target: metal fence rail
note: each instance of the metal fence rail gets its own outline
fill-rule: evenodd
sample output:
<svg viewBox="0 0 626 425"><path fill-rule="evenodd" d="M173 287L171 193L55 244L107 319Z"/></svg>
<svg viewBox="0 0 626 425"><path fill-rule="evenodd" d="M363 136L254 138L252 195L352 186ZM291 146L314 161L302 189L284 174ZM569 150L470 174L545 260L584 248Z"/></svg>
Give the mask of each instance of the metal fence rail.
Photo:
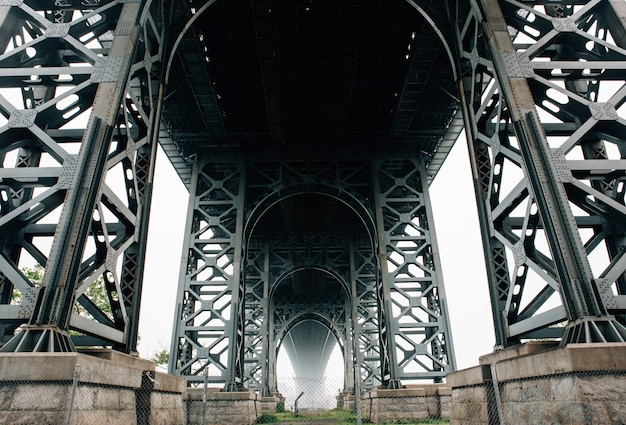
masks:
<svg viewBox="0 0 626 425"><path fill-rule="evenodd" d="M507 425L534 423L600 424L626 423L626 370L558 373L534 378L499 380L494 367L483 366L483 381L450 387L425 384L391 390L375 389L363 393L359 404L351 393L342 391L342 383L336 377L314 378L278 378L280 392L268 400L253 391L237 393L237 397L204 384L195 389L183 388L178 392L168 389L168 375L145 371L122 374L97 374L85 367L76 366L73 379L47 381L5 380L0 382L0 423L18 425L35 423L61 425L149 425L209 425L217 423L215 418L228 410L233 414L229 423L240 425L244 423L276 423L281 418L321 415L333 409L349 412L350 423L405 423L418 424L428 420L437 423Z"/></svg>

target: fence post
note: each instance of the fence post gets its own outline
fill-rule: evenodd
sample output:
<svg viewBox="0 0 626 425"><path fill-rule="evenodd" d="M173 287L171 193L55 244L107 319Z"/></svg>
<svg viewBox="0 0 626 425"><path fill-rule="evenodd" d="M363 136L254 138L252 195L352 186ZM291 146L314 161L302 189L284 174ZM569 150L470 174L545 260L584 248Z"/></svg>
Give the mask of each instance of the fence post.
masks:
<svg viewBox="0 0 626 425"><path fill-rule="evenodd" d="M208 384L208 371L209 369L208 364L204 371L204 377L203 396L202 400L201 421L201 425L205 425L206 415L207 390Z"/></svg>
<svg viewBox="0 0 626 425"><path fill-rule="evenodd" d="M70 396L68 405L68 409L66 417L66 425L70 425L71 415L72 413L74 400L78 381L79 379L80 371L80 367L77 363L75 370Z"/></svg>
<svg viewBox="0 0 626 425"><path fill-rule="evenodd" d="M298 400L304 395L304 392L301 392L297 398L295 399L294 406L294 416L296 416L296 418L299 414L298 404Z"/></svg>
<svg viewBox="0 0 626 425"><path fill-rule="evenodd" d="M496 371L495 364L490 364L492 382L497 411L500 425L504 425L504 419L501 400L498 382Z"/></svg>
<svg viewBox="0 0 626 425"><path fill-rule="evenodd" d="M355 412L357 416L357 425L362 425L362 419L361 396L361 380L360 365L355 362L355 371L356 371L354 380L355 386Z"/></svg>

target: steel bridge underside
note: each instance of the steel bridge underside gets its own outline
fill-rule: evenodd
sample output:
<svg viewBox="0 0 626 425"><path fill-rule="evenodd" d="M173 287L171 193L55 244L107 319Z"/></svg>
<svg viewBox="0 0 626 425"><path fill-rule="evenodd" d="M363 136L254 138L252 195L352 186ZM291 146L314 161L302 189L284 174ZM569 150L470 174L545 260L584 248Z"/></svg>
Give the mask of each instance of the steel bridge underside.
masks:
<svg viewBox="0 0 626 425"><path fill-rule="evenodd" d="M483 242L497 349L535 338L554 338L566 343L624 342L626 338L626 216L625 195L626 5L620 0L542 2L389 0L289 1L69 1L7 0L0 3L0 247L0 327L4 351L72 351L77 346L104 346L135 353L156 151L159 143L190 193L172 340L170 371L198 383L208 368L210 380L233 390L245 385L268 394L276 390L276 356L283 343L300 374L320 370L334 343L344 354L346 390L378 386L396 387L412 380L439 380L456 367L428 188L462 129L466 132Z"/></svg>

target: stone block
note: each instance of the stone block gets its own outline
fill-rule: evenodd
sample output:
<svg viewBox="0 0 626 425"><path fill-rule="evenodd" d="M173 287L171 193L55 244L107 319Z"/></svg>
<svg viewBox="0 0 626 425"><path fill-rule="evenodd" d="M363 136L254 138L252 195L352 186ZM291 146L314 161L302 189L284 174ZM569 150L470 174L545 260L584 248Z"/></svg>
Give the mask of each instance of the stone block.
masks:
<svg viewBox="0 0 626 425"><path fill-rule="evenodd" d="M15 388L11 383L0 383L0 411L4 411L9 410L12 400Z"/></svg>
<svg viewBox="0 0 626 425"><path fill-rule="evenodd" d="M128 354L113 350L104 348L100 349L96 348L90 348L88 349L80 349L78 353L107 360L119 366L126 366L144 370L155 370L155 364L152 360L143 359L137 356Z"/></svg>
<svg viewBox="0 0 626 425"><path fill-rule="evenodd" d="M70 424L72 425L95 424L107 424L107 412L103 410L97 411L92 410L90 411L74 411L72 412Z"/></svg>
<svg viewBox="0 0 626 425"><path fill-rule="evenodd" d="M34 414L32 413L25 414L24 412L14 411L0 411L0 424L22 425L45 424L65 424L67 415L66 412L56 411L52 412L48 411L40 411ZM78 422L73 422L72 425L76 424L78 425Z"/></svg>
<svg viewBox="0 0 626 425"><path fill-rule="evenodd" d="M0 382L9 381L69 381L73 380L76 365L77 353L34 353L0 353Z"/></svg>
<svg viewBox="0 0 626 425"><path fill-rule="evenodd" d="M539 353L558 348L559 344L558 342L550 341L530 341L523 344L516 345L505 349L484 355L479 357L479 365L489 365L504 360L514 358L518 358L522 356Z"/></svg>
<svg viewBox="0 0 626 425"><path fill-rule="evenodd" d="M533 347L517 358L507 355L495 355L483 357L480 362L494 361L495 377L499 385L500 396L505 423L512 425L524 425L532 423L557 423L570 425L626 423L626 368L626 344L620 343L575 345L544 350ZM485 423L497 413L497 406L490 377L491 365L483 364L484 384L468 385L477 378L477 369L455 372L447 381L452 387L451 424L476 423ZM525 352L518 347L518 353Z"/></svg>
<svg viewBox="0 0 626 425"><path fill-rule="evenodd" d="M111 410L119 410L119 391L120 390L106 387L98 387L94 389L94 409Z"/></svg>
<svg viewBox="0 0 626 425"><path fill-rule="evenodd" d="M439 389L444 386L432 384L422 385L412 385L402 389L387 390L383 389L374 389L365 393L361 402L361 406L364 418L376 423L426 419L427 418L448 418L450 413L450 405L451 395L443 396L447 398L443 403L446 407L442 410L442 398L439 394ZM451 389L447 386L443 393L451 393ZM343 397L344 405L347 397Z"/></svg>
<svg viewBox="0 0 626 425"><path fill-rule="evenodd" d="M69 389L67 385L31 384L23 384L16 387L12 402L10 408L12 410L20 410L24 411L31 410L42 411L66 409L68 404Z"/></svg>
<svg viewBox="0 0 626 425"><path fill-rule="evenodd" d="M167 392L182 393L186 391L187 382L185 378L178 376L171 375L163 372L155 371L155 389L156 389L162 392Z"/></svg>
<svg viewBox="0 0 626 425"><path fill-rule="evenodd" d="M74 399L73 410L80 411L93 410L94 408L96 395L98 391L98 388L82 385L78 385L76 389L75 395Z"/></svg>
<svg viewBox="0 0 626 425"><path fill-rule="evenodd" d="M483 371L483 366L477 366L470 368L464 369L456 372L452 372L447 375L446 378L447 385L451 387L458 387L476 385L480 385L484 382Z"/></svg>
<svg viewBox="0 0 626 425"><path fill-rule="evenodd" d="M65 424L67 412L70 406L72 382L76 365L80 366L79 380L73 400L71 423L77 425L89 424L122 425L131 425L137 422L136 407L137 401L136 397L144 370L135 366L146 366L141 362L137 363L135 359L128 359L120 365L114 364L120 356L114 356L110 359L74 353L10 353L0 357L0 364L14 369L0 371L5 380L0 380L0 423L15 424ZM150 412L143 412L147 415L155 415L155 423L166 425L181 425L185 424L182 397L182 392L160 392L157 388L150 393ZM171 389L181 389L179 377L164 377L162 381L168 381L167 387ZM41 363L44 358L48 361L45 367ZM38 366L41 370L32 372Z"/></svg>

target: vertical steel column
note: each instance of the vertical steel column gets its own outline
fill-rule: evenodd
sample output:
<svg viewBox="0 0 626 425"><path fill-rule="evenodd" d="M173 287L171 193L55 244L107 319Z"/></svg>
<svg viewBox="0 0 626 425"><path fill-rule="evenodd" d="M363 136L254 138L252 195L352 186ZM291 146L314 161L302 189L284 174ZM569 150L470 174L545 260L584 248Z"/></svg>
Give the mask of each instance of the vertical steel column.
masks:
<svg viewBox="0 0 626 425"><path fill-rule="evenodd" d="M626 328L607 312L607 301L611 302L610 290L604 286L609 282L602 282L595 279L564 187L570 180L568 168L560 166L565 159L564 152L551 148L537 112L534 99L527 78L534 78L526 69L539 46L534 46L525 53L517 53L507 29L500 24L505 19L497 2L484 2L483 6L486 13L486 34L505 97L508 101L512 122L519 141L528 179L540 213L561 286L561 294L569 322L562 342L598 342L626 340ZM551 21L556 32L573 32L577 28L574 19L566 17ZM617 120L617 114L611 115L611 105L590 105L592 117L598 106L601 111L594 116L595 120L613 117ZM585 13L576 12L582 18ZM548 7L547 16L552 11Z"/></svg>
<svg viewBox="0 0 626 425"><path fill-rule="evenodd" d="M55 6L55 11L41 15L25 4L17 4L12 10L34 30L28 35L18 24L10 55L21 56L26 49L34 49L31 72L41 77L20 86L25 109L17 109L4 97L1 101L3 113L9 113L8 131L19 128L27 129L39 141L32 143L62 165L62 174L56 174L57 183L46 195L59 206L59 195L63 195L63 206L48 259L40 251L36 256L37 261L46 263L46 271L27 326L2 349L6 351L65 351L74 349L67 331L71 323L73 327L123 343L128 313L114 294L119 293L119 283L110 267L118 253L113 253L106 233L125 237L105 225L102 204L110 209L117 199L102 183L110 162L108 156L112 139L117 136L120 107L136 45L141 7L139 3L121 5L114 1L106 6L88 8L77 15L72 13L72 7ZM84 279L100 266L105 282L112 318L98 312L82 293L91 281ZM70 155L58 144L77 137L61 127L92 106L91 117L81 138L79 155ZM69 46L87 65L80 69L49 62L64 55ZM96 243L96 249L109 255L107 267L103 255L94 254L91 259L84 251L91 233L106 240L101 247ZM3 216L5 220L20 209L30 208L37 202L41 207L37 219L47 214L52 205L39 196ZM71 76L71 89L62 94L48 80L65 72ZM72 305L77 297L96 320L90 321L78 315L72 315ZM21 283L8 263L4 274L20 287ZM83 43L99 44L100 57ZM9 220L5 225L15 231L18 222ZM111 244L114 249L122 251L128 246ZM130 213L123 220L136 224ZM56 93L54 101L46 102L51 93ZM27 296L30 289L24 285L22 294ZM115 37L100 37L108 31ZM23 70L13 70L16 76L22 74ZM116 21L118 27L105 27ZM93 19L91 28L86 22ZM86 280L80 288L79 280ZM7 142L18 134L14 132ZM113 215L124 209L118 208ZM42 83L51 85L42 88Z"/></svg>
<svg viewBox="0 0 626 425"><path fill-rule="evenodd" d="M244 295L242 291L241 266L243 204L245 193L245 163L234 160L213 158L209 161L199 161L194 170L189 211L183 255L171 355L170 373L185 376L190 383L203 381L202 371L209 366L219 374L208 376L211 382L224 384L227 391L240 387L243 375L243 333Z"/></svg>
<svg viewBox="0 0 626 425"><path fill-rule="evenodd" d="M395 333L391 314L391 286L388 263L388 252L387 247L388 241L387 228L384 221L383 204L384 200L379 175L380 164L373 162L372 179L376 225L378 238L377 247L378 265L379 269L377 283L377 300L378 324L380 335L379 341L381 360L381 378L384 386L388 388L398 388L402 385L397 375L395 349Z"/></svg>
<svg viewBox="0 0 626 425"><path fill-rule="evenodd" d="M432 278L437 287L426 295L429 309L437 316L441 327L428 329L425 334L430 341L432 354L436 357L437 361L447 365L446 371L452 371L456 370L455 352L451 332L450 320L448 312L446 291L443 279L439 248L435 228L431 200L427 181L426 164L423 159L420 163L420 182L422 183L421 192L424 198L424 207L419 219L421 223L426 223L430 237L431 249L425 252L426 263L432 271ZM442 382L442 377L434 377L435 382ZM434 365L435 370L445 370L440 366ZM437 335L438 331L443 331L443 335Z"/></svg>
<svg viewBox="0 0 626 425"><path fill-rule="evenodd" d="M515 261L513 267L502 261L490 270L499 342L504 345L522 338L563 336L563 342L624 341L626 330L613 315L621 310L625 264L623 247L613 242L623 234L625 212L621 181L624 175L623 152L618 141L626 129L617 108L625 102L623 79L616 70L625 68L623 2L591 1L584 4L564 1L557 4L504 0L473 3L466 16L461 11L458 31L461 56L462 86L473 163L477 184L483 230L501 249L490 258L495 265L503 252ZM570 320L566 329L550 326L566 319ZM553 295L559 292L563 305L555 305Z"/></svg>
<svg viewBox="0 0 626 425"><path fill-rule="evenodd" d="M271 344L273 332L270 321L271 316L269 302L269 240L265 238L254 238L246 245L245 283L246 287L245 304L245 343L244 350L245 372L244 378L246 387L261 391L265 396L269 394L273 379L270 376L270 367L272 367L270 360L270 352L275 351Z"/></svg>
<svg viewBox="0 0 626 425"><path fill-rule="evenodd" d="M351 350L352 354L350 359L346 359L346 373L350 375L350 381L355 380L353 388L349 386L346 390L356 389L356 380L360 380L360 388L370 389L377 387L383 383L381 374L380 329L379 323L377 281L378 282L376 258L372 250L371 241L365 238L356 237L350 245L351 315L351 329L353 341Z"/></svg>
<svg viewBox="0 0 626 425"><path fill-rule="evenodd" d="M383 380L389 387L399 387L401 379L406 380L431 378L441 380L454 365L454 359L448 355L450 335L445 305L445 295L438 271L438 262L427 196L420 174L420 166L417 159L376 160L373 167L373 183L378 231L381 278L379 293L379 305L381 317L381 343L386 353L383 357Z"/></svg>
<svg viewBox="0 0 626 425"><path fill-rule="evenodd" d="M138 223L135 240L124 252L119 280L120 293L129 318L128 334L122 350L128 353L136 352L139 336L138 330L150 215L160 122L164 85L162 78L164 64L162 60L164 38L167 29L161 3L157 1L142 3L141 31L133 65L130 70L128 89L130 100L126 102L126 114L129 118L123 122L128 127L135 127L137 132L127 139L127 143L119 146L124 147L127 158L120 160L124 166L125 185L131 211L135 212Z"/></svg>
<svg viewBox="0 0 626 425"><path fill-rule="evenodd" d="M507 124L509 117L507 106L502 96L497 77L484 39L481 10L476 3L460 3L457 31L460 61L460 91L463 100L461 104L466 122L466 132L484 249L497 348L501 348L518 343L521 334L539 337L560 337L560 329L546 327L565 318L562 308L550 305L552 295L558 291L557 281L550 258L540 249L533 249L542 232L538 214L534 211L527 180L523 176L521 155ZM538 275L543 283L534 293L526 282ZM547 304L552 308L539 316L535 313L540 309L545 309ZM522 296L531 300L527 306L522 306L520 302ZM525 328L517 332L512 331L511 327L521 325ZM511 183L502 184L510 174ZM550 329L557 334L549 334Z"/></svg>

